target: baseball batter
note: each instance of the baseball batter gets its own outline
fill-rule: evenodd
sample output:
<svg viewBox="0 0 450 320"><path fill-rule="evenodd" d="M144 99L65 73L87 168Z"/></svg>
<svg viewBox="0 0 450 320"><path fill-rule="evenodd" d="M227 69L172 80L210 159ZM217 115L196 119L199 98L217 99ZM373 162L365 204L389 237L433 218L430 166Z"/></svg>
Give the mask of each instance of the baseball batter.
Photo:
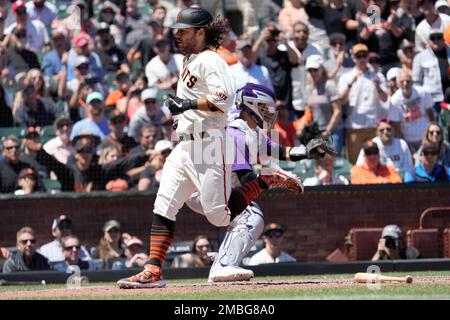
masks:
<svg viewBox="0 0 450 320"><path fill-rule="evenodd" d="M288 174L280 170L270 170L241 186L232 190L231 185L231 161L228 156L234 157L233 143L226 143L227 139L226 125L229 108L234 104L235 90L228 66L215 51L220 45L227 30L226 22L219 18L213 19L209 12L201 8L188 8L180 12L174 25L176 42L185 55L183 67L180 73L176 97L170 97L167 101L167 105L177 122L177 132L180 142L171 153L163 167L162 176L154 207L154 213L151 230L149 261L142 272L129 278L119 280L117 284L121 288L144 288L165 287L165 282L161 276L161 267L165 259L167 251L173 240L176 216L179 210L194 192L198 192L198 197L204 213L209 222L216 226L228 226L231 220L243 211L264 190L282 186L299 193L303 191L301 181L294 175Z"/></svg>

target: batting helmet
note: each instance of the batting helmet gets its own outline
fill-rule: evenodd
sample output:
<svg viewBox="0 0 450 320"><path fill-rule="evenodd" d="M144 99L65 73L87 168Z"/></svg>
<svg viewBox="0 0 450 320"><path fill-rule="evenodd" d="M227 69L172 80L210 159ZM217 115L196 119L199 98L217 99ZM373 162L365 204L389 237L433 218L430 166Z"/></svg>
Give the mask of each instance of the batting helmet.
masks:
<svg viewBox="0 0 450 320"><path fill-rule="evenodd" d="M176 19L176 23L169 27L172 28L178 29L191 28L204 27L208 25L213 19L212 15L206 10L202 8L187 8L180 11L177 15Z"/></svg>
<svg viewBox="0 0 450 320"><path fill-rule="evenodd" d="M237 92L235 104L238 110L245 110L256 123L259 128L271 129L276 121L278 112L275 105L275 94L271 89L259 84L251 83L247 83L244 87L240 88Z"/></svg>

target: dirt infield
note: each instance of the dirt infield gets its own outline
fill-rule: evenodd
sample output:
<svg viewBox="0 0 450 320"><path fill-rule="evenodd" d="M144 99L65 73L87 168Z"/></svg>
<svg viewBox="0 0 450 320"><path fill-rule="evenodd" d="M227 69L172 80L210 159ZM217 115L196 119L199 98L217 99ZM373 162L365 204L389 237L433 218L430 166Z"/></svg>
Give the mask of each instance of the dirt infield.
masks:
<svg viewBox="0 0 450 320"><path fill-rule="evenodd" d="M221 292L232 291L238 292L253 291L264 291L277 290L300 289L331 288L336 288L354 286L365 286L365 284L360 284L356 283L351 279L341 279L337 280L313 280L291 281L261 281L237 282L217 284L208 284L204 283L192 284L168 284L167 288L155 289L124 290L113 286L92 286L82 287L78 289L69 289L65 288L53 289L24 290L4 291L0 292L0 299L48 299L74 297L91 297L95 299L95 297L112 298L115 296L143 296L159 296L163 297L174 293L181 294L191 294L212 292L220 290ZM425 277L415 277L412 286L416 284L443 284L450 285L450 276L427 276Z"/></svg>

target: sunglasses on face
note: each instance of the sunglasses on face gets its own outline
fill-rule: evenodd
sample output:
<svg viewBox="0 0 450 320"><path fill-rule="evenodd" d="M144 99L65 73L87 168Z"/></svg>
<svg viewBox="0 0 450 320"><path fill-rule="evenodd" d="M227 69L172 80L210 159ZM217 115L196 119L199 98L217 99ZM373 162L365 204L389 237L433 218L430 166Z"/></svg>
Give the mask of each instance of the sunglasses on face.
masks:
<svg viewBox="0 0 450 320"><path fill-rule="evenodd" d="M364 153L367 155L378 155L379 153L379 151L373 150L369 150Z"/></svg>
<svg viewBox="0 0 450 320"><path fill-rule="evenodd" d="M143 102L146 104L154 104L158 101L155 99L148 99Z"/></svg>
<svg viewBox="0 0 450 320"><path fill-rule="evenodd" d="M429 151L424 151L421 153L425 156L436 156L438 153L437 152Z"/></svg>
<svg viewBox="0 0 450 320"><path fill-rule="evenodd" d="M343 46L346 44L343 42L338 41L336 42L332 42L330 43L332 47L333 46L338 46L339 45Z"/></svg>
<svg viewBox="0 0 450 320"><path fill-rule="evenodd" d="M36 243L36 239L27 239L23 240L18 241L23 245L26 245L29 241L31 244L35 244Z"/></svg>
<svg viewBox="0 0 450 320"><path fill-rule="evenodd" d="M441 135L441 131L437 130L433 131L429 131L428 133L431 135L435 135L440 136Z"/></svg>
<svg viewBox="0 0 450 320"><path fill-rule="evenodd" d="M379 131L380 132L391 132L392 130L392 128L388 127L384 128L380 128Z"/></svg>
<svg viewBox="0 0 450 320"><path fill-rule="evenodd" d="M410 80L400 80L400 83L410 84L413 82Z"/></svg>
<svg viewBox="0 0 450 320"><path fill-rule="evenodd" d="M5 147L6 150L10 150L15 149L16 150L20 149L20 146L19 145L15 145L13 146Z"/></svg>
<svg viewBox="0 0 450 320"><path fill-rule="evenodd" d="M75 245L71 246L66 246L65 245L64 250L69 251L73 251L74 247L75 248L78 250L80 250L81 246L79 245Z"/></svg>
<svg viewBox="0 0 450 320"><path fill-rule="evenodd" d="M443 35L439 34L437 35L430 35L429 39L432 41L438 41L443 40Z"/></svg>
<svg viewBox="0 0 450 320"><path fill-rule="evenodd" d="M359 53L355 55L355 58L358 59L363 59L368 57L368 53Z"/></svg>
<svg viewBox="0 0 450 320"><path fill-rule="evenodd" d="M272 238L280 238L282 236L282 232L278 231L273 231L275 232L271 232L267 233L267 237Z"/></svg>

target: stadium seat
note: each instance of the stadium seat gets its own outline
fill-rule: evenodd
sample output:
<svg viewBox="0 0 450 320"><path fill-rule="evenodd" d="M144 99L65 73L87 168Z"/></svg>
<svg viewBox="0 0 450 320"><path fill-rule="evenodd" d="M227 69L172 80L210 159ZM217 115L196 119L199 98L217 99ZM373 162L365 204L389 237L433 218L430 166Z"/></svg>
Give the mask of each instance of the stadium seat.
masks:
<svg viewBox="0 0 450 320"><path fill-rule="evenodd" d="M56 137L56 135L55 130L53 126L46 126L42 128L41 136L41 140L43 144L44 144L55 137Z"/></svg>
<svg viewBox="0 0 450 320"><path fill-rule="evenodd" d="M351 246L349 250L349 261L364 260L370 260L376 251L383 228L352 228L349 232L350 242L351 240Z"/></svg>
<svg viewBox="0 0 450 320"><path fill-rule="evenodd" d="M21 132L23 128L19 127L3 127L5 128L0 128L0 138L11 135L13 135L19 138L21 138Z"/></svg>
<svg viewBox="0 0 450 320"><path fill-rule="evenodd" d="M57 180L46 179L42 179L42 183L44 187L46 192L51 193L56 193L61 192L62 188L61 183Z"/></svg>
<svg viewBox="0 0 450 320"><path fill-rule="evenodd" d="M348 179L350 182L350 175L352 167L352 165L346 158L342 157L336 157L334 161L334 167L333 171L335 176L341 175Z"/></svg>
<svg viewBox="0 0 450 320"><path fill-rule="evenodd" d="M446 228L443 232L443 246L444 250L443 255L444 258L450 258L450 228Z"/></svg>
<svg viewBox="0 0 450 320"><path fill-rule="evenodd" d="M428 229L415 229L407 231L407 246L413 246L418 249L421 254L421 258L438 258L442 257L440 248L439 243L439 239L438 228L432 228Z"/></svg>

